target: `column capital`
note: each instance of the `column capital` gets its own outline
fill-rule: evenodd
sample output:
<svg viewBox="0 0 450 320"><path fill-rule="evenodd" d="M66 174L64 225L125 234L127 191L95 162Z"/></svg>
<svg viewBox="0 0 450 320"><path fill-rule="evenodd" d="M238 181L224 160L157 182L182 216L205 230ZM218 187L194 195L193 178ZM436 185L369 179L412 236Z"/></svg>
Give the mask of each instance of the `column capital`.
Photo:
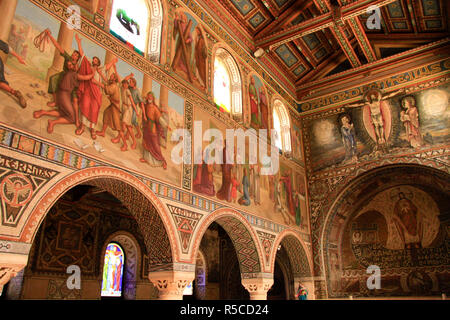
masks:
<svg viewBox="0 0 450 320"><path fill-rule="evenodd" d="M195 279L195 272L175 271L157 271L153 272L149 272L148 278L159 291L159 300L182 300L184 288L191 282Z"/></svg>
<svg viewBox="0 0 450 320"><path fill-rule="evenodd" d="M28 259L28 255L3 252L0 252L0 294L2 291L4 285L10 281L10 279L14 278L17 274L19 272L26 267Z"/></svg>
<svg viewBox="0 0 450 320"><path fill-rule="evenodd" d="M273 278L273 274L268 275L264 274L262 275L257 275L256 277L248 278L242 278L241 282L250 295L250 300L267 300L267 292L272 286L274 282Z"/></svg>

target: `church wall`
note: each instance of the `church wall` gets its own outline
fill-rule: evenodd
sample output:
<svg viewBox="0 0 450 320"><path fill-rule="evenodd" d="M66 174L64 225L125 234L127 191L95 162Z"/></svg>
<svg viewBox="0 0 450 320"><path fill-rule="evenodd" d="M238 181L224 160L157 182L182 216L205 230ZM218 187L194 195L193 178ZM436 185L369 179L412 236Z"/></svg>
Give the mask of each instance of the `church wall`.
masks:
<svg viewBox="0 0 450 320"><path fill-rule="evenodd" d="M89 202L84 201L74 202L63 200L58 201L48 214L37 235L36 240L31 250L28 266L25 270L22 295L22 299L100 299L100 295L102 283L102 272L104 256L104 248L108 240L113 234L125 231L135 236L139 245L139 251L144 253L137 257L137 262L130 259L125 261L124 275L127 273L127 263L138 263L135 277L136 284L126 284L126 275L123 281L125 296L129 290L127 286L134 285L135 299L145 299L156 298L155 289L147 279L145 272L145 265L141 262L146 260L145 246L136 221L130 217L124 208L119 204L120 211L112 209L113 205L103 202L98 198ZM81 288L70 290L66 287L69 275L66 269L71 265L80 266L81 276ZM130 253L124 246L126 260Z"/></svg>
<svg viewBox="0 0 450 320"><path fill-rule="evenodd" d="M286 229L293 230L310 248L308 197L300 133L301 129L299 116L292 112L292 154L280 154L280 171L274 176L259 176L261 204L256 203L257 168L245 165L249 172L251 205L247 206L194 190L196 164L188 163L177 164L171 160L172 152L179 142L170 139L174 130L184 128L193 136L195 120L202 120L203 128L217 128L223 132L228 128L257 129L262 127L251 123L249 100L250 76L259 77L259 86L269 102L277 95L289 109L294 104L287 94L253 62L234 55L241 73L243 110L242 121L236 121L212 103L213 55L213 46L222 42L234 54L235 45L231 46L229 39L219 39L224 34L210 21L200 21L198 9L191 11L182 4L162 2L164 7L160 59L150 61L108 33L109 4L101 0L95 14L87 7L82 8L81 29L71 30L63 23L69 16L59 1L19 0L12 24L25 30L25 39L21 42L14 39L12 45L24 56L26 64L22 64L10 55L6 61L6 77L11 86L21 91L28 105L23 110L15 96L0 91L2 110L0 114L1 160L2 175L19 179L21 183L32 185L27 198L11 206L12 197L2 197L2 225L0 229L0 239L29 248L36 231L29 229L31 219L39 223L41 215L30 217L36 205L48 195L55 199L61 195L49 194L51 186L77 172L96 167L122 169L142 182L171 215L169 230L179 229L169 235L179 252L173 252L174 258L195 263L190 253L199 242L193 243L197 228L211 212L230 207L247 220L252 229L262 232L272 240L267 243L273 245L275 237ZM82 133L72 124L48 124L55 117L38 111L55 111L46 104L52 100L52 95L48 93L49 77L63 69L63 59L50 41L42 41L40 48L34 47L46 28L69 54L78 47L74 34L78 34L87 58L99 57L102 66L109 64L117 57L117 71L122 79L132 73L142 94L153 91L157 105L164 111L162 117L167 125L162 138L158 140L163 161L152 163L140 161L144 153L143 139L136 137L136 143L128 136L126 152L122 140L117 143L110 141L119 133L108 127L104 138L98 131L94 140L87 124ZM194 39L206 42L206 56L204 66L195 66L193 77L174 67L177 53L177 35L173 21L182 11L192 22L193 34L202 34ZM111 103L104 93L101 99L96 129L101 132L105 113ZM220 165L212 165L213 186L216 192L222 187L222 169ZM137 297L145 298L151 286L149 280L137 285ZM96 280L90 279L86 284L86 298L96 291ZM193 157L195 150L193 145L182 153L185 160ZM272 106L268 104L267 126L272 127ZM41 274L36 280L36 285L47 287ZM271 266L268 259L260 271L271 271ZM188 232L180 231L186 221L192 228ZM270 256L275 248L265 246L266 256ZM236 166L233 170L242 177L243 168ZM271 188L276 182L281 190L276 194ZM243 187L237 189L237 200L243 196ZM143 269L143 278L147 276L149 269ZM260 237L257 249L266 238ZM149 259L143 259L143 265L147 266ZM6 180L2 178L2 186L6 188ZM286 181L280 183L283 174ZM72 4L65 0L64 5ZM135 125L133 133L138 132Z"/></svg>
<svg viewBox="0 0 450 320"><path fill-rule="evenodd" d="M93 116L97 122L94 127L96 139L92 138L88 125L85 125L82 133L72 125L54 124L55 118L48 113L54 111L46 105L54 99L47 91L51 75L47 70L54 68L55 60L53 56L59 54L52 44L45 42L41 45L42 52L35 47L33 42L42 31L48 28L55 39L61 34L69 38L74 37L75 32L66 28L60 21L46 14L29 1L19 0L13 23L19 28L28 29L25 39L28 49L25 66L13 58L8 59L6 66L10 85L21 90L29 105L23 112L14 97L6 95L3 108L6 112L2 122L11 127L25 130L26 132L60 144L83 153L89 157L113 165L168 183L172 186L196 192L193 188L195 165L186 164L178 164L172 160L174 148L176 154L180 149L180 140L170 141L175 130L185 128L195 138L193 128L194 121L202 121L203 131L212 128L219 128L225 138L225 130L231 127L235 128L236 124L228 115L216 110L206 103L193 103L189 100L195 97L177 86L175 91L168 88L166 79L150 76L121 58L126 51L120 48L117 70L121 80L131 75L136 80L139 93L145 98L149 90L154 93L156 103L163 112L162 117L166 123L159 144L160 151L159 161L151 157L149 162L142 159L149 142L144 143L143 138L131 139L129 135L124 144L124 139L119 139L118 143L112 143L112 138L119 137L119 131L108 128L102 132L105 114L110 115L110 101L103 92L100 107L97 115ZM211 55L205 61L209 78L199 81L198 68L194 68L197 74L187 75L181 65L181 72L176 66L180 56L173 27L169 24L166 41L171 44L165 56L175 69L174 79L169 81L172 86L177 84L174 80L186 83L192 77L197 80L193 83L188 83L196 94L202 94L201 89L211 93ZM82 47L87 58L99 57L103 68L114 59L114 54L107 49L110 42L98 44L83 35L79 35ZM292 128L293 162L282 156L280 161L293 169L303 176L299 124L293 119ZM257 216L264 212L261 218L280 223L287 223L281 219L280 214L272 209L274 202L267 202L260 211L257 206L253 207L238 205L237 207ZM191 22L193 31L203 28L195 19L184 10L177 9L174 14L171 10L168 16L184 14ZM269 129L261 124L255 126L247 116L248 122L237 124L239 128ZM220 190L221 165L214 165L216 191ZM268 192L268 181L278 177L260 176L260 188ZM188 161L196 152L194 143L191 150L182 149L180 155L185 151L183 160ZM78 48L77 42L67 42L65 50L69 53ZM245 89L243 97L245 115L251 112L247 102L248 93ZM267 111L265 123L271 123L271 106ZM130 129L137 137L141 129L136 125ZM203 196L211 196L217 200L213 193L199 192ZM40 21L32 21L32 17L36 14L40 16ZM237 197L241 197L244 193L240 185ZM256 167L248 168L248 172L262 170ZM257 183L252 173L251 188ZM258 91L266 92L261 80L259 82L261 87ZM305 191L301 190L301 198L298 202L303 202ZM213 41L208 38L207 43L212 47ZM261 199L266 200L265 194L260 194ZM209 144L203 141L203 147ZM304 206L298 205L304 212ZM80 98L80 109L83 103ZM288 224L295 227L292 221ZM294 207L290 213L294 215ZM245 72L240 77L245 78Z"/></svg>
<svg viewBox="0 0 450 320"><path fill-rule="evenodd" d="M349 230L355 227L355 222L348 218L348 214L363 215L363 211L355 213L356 204L349 193L345 199L343 193L350 184L358 180L365 172L392 165L418 165L434 168L445 173L449 172L448 154L449 140L448 132L449 114L448 59L438 55L434 62L425 61L421 64L416 61L416 67L397 75L387 77L355 87L347 88L304 103L307 110L318 109L315 113L308 112L301 117L305 156L305 166L308 182L309 205L311 214L313 256L322 261L314 266L316 278L327 277L324 281L316 280L316 294L325 297L347 296L350 292L354 295L373 295L374 291L367 290L365 283L368 277L364 270L370 263L371 259L355 262L355 249L351 241ZM358 265L359 280L353 283L349 282L343 286L353 287L348 292L336 291L336 285L341 286L340 278L343 273L349 275L352 271L343 271L343 265L350 269ZM390 293L386 291L377 292L380 296L395 295L414 295L414 290L408 289L405 278L413 269L405 269L402 280L403 285L395 284L399 289ZM433 289L429 288L421 293L438 295L440 290L446 290L446 280L439 281L432 275L426 285L433 283ZM375 93L377 97L380 93L381 101L373 110L380 110L379 115L372 115L368 100L368 93ZM338 201L347 202L340 208L334 221L330 218ZM445 232L445 210L440 210L440 232ZM362 198L374 185L368 180L363 193L358 193ZM392 198L389 203L377 202L380 208L392 207L395 202ZM407 255L404 250L393 253L397 260L403 255ZM439 268L448 268L448 262L439 260ZM377 219L365 219L366 224L376 223ZM429 250L440 250L437 244ZM420 197L415 197L415 201L417 207ZM375 200L375 193L370 199ZM342 228L347 225L346 231ZM331 87L337 84L331 83Z"/></svg>

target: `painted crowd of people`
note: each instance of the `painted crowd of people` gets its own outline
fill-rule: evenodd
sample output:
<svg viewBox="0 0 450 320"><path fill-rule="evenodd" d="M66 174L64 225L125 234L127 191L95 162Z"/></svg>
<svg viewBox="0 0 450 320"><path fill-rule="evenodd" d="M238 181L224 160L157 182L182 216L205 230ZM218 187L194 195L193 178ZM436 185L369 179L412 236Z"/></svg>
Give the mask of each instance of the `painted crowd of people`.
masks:
<svg viewBox="0 0 450 320"><path fill-rule="evenodd" d="M45 34L51 41L64 60L64 70L49 77L48 93L52 95L53 100L47 104L52 109L43 109L34 112L33 117L38 119L44 116L52 117L48 120L47 133L53 133L55 125L66 124L75 125L75 135L82 135L87 127L93 141L99 136L104 138L109 127L117 134L110 141L115 144L122 143L120 151L127 151L129 147L133 150L137 147L138 139L142 139L143 154L139 161L150 165L167 168L167 163L161 151L161 146L166 138L167 131L169 124L167 112L156 105L155 95L150 91L142 97L133 73L131 73L122 79L117 70L117 56L102 67L99 57L93 57L91 61L85 56L79 36L75 35L79 50L74 50L72 54L67 53L52 35L50 31L46 29ZM102 125L101 130L96 130L100 119L100 112L104 95L109 100L108 105L103 112Z"/></svg>

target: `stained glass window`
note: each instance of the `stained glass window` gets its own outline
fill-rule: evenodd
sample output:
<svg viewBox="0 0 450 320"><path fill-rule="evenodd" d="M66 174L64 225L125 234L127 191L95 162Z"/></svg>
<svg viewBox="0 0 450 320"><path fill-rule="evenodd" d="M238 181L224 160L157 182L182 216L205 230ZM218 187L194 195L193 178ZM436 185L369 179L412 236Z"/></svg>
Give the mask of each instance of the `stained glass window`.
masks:
<svg viewBox="0 0 450 320"><path fill-rule="evenodd" d="M193 282L191 282L184 288L183 295L193 295Z"/></svg>
<svg viewBox="0 0 450 320"><path fill-rule="evenodd" d="M119 245L115 243L109 243L106 249L104 261L103 276L101 296L106 297L120 297L122 294L122 283L124 263L125 257L123 249Z"/></svg>
<svg viewBox="0 0 450 320"><path fill-rule="evenodd" d="M147 3L147 0L114 0L113 3L110 24L110 32L115 36L121 40L141 54L145 51L147 45L149 20L149 11Z"/></svg>
<svg viewBox="0 0 450 320"><path fill-rule="evenodd" d="M225 111L230 112L231 108L231 94L230 77L227 68L221 58L216 58L214 64L214 99L215 103Z"/></svg>

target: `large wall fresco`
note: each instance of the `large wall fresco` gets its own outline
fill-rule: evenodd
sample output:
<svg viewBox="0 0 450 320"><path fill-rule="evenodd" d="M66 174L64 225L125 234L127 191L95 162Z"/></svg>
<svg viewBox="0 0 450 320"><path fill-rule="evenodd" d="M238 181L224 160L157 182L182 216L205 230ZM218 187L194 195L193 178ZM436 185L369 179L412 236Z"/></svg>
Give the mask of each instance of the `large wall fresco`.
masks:
<svg viewBox="0 0 450 320"><path fill-rule="evenodd" d="M229 206L233 206L243 210L257 213L260 217L269 219L282 224L301 227L307 230L308 223L306 203L305 199L306 193L304 173L299 172L299 168L293 168L288 160L280 158L280 169L273 175L265 175L260 172L264 165L258 159L250 161L251 153L249 149L249 137L245 141L245 159L243 164L238 164L241 162L239 149L238 138L234 141L236 158L234 164L221 164L215 163L207 164L211 157L215 157L214 142L216 138L212 136L211 140L203 141L202 150L199 145L194 151L198 156L203 156L203 164L194 164L193 171L193 191L219 200ZM218 129L223 139L219 145L226 144L226 126L218 121L213 120L208 113L196 108L194 117L195 121L202 124L203 135L209 129ZM223 161L226 162L226 149L222 149Z"/></svg>
<svg viewBox="0 0 450 320"><path fill-rule="evenodd" d="M208 104L201 93L209 92L212 44L217 42L188 10L174 6L163 17L173 17L163 29L161 61L164 65L153 65L153 60L128 46L122 46L116 35L108 33L106 20L101 40L91 33L96 29L84 20L81 30L71 29L69 25L43 10L53 11L52 5L42 8L31 1L18 0L8 43L12 53L4 59L5 79L12 89L8 92L0 91L2 102L0 121L3 125L43 138L46 142L86 155L90 160L89 165L110 164L171 185L192 193L182 197L183 201L214 209L223 205L238 208L244 214L251 214L278 224L297 228L304 232L309 232L309 223L304 170L288 158L281 157L282 167L274 176L262 175L262 163L238 165L180 163L172 160L172 151L180 150L181 139L172 142L173 131L184 128L192 135L194 121L202 121L203 129L219 129L225 138L227 128L249 125L255 129L270 129L271 123L270 89L265 79L242 66L242 93L245 124L235 122L230 114L216 111L213 103ZM293 143L294 159L301 160L300 125L297 121L292 129L296 134ZM199 152L193 144L190 150L185 138L183 153L185 160ZM175 193L169 193L168 198L180 197ZM66 157L65 153L57 153L54 157ZM202 149L212 142L203 141Z"/></svg>
<svg viewBox="0 0 450 320"><path fill-rule="evenodd" d="M184 126L184 99L96 44L80 35L27 1L21 0L18 4L9 39L9 45L20 57L9 56L5 64L5 77L10 86L21 93L20 98L4 91L0 92L3 104L0 119L3 123L40 135L48 139L113 163L177 185L181 184L181 167L170 160L172 147L177 143L170 140L171 131Z"/></svg>
<svg viewBox="0 0 450 320"><path fill-rule="evenodd" d="M258 76L252 75L249 79L248 93L249 95L249 101L250 127L257 129L269 129L269 107L268 98L267 94L266 89L261 80Z"/></svg>
<svg viewBox="0 0 450 320"><path fill-rule="evenodd" d="M449 102L449 85L444 85L410 94L400 90L385 94L376 89L366 91L360 102L341 106L334 114L316 119L306 121L309 138L310 148L309 158L312 171L318 171L366 161L371 161L387 154L394 155L412 151L416 151L445 143L449 138L448 125L450 117Z"/></svg>
<svg viewBox="0 0 450 320"><path fill-rule="evenodd" d="M438 295L442 292L448 292L450 276L448 270L449 260L448 247L449 241L448 224L449 218L447 212L441 211L443 199L438 197L429 190L423 189L410 185L402 185L389 188L375 195L350 218L343 232L339 251L334 249L328 250L330 269L330 287L334 295L347 295L351 294L374 295ZM365 283L367 276L363 274L366 268L374 264L381 269L381 286L375 291L368 289Z"/></svg>

